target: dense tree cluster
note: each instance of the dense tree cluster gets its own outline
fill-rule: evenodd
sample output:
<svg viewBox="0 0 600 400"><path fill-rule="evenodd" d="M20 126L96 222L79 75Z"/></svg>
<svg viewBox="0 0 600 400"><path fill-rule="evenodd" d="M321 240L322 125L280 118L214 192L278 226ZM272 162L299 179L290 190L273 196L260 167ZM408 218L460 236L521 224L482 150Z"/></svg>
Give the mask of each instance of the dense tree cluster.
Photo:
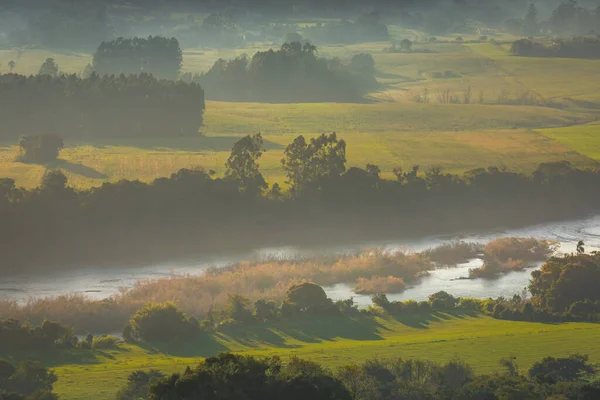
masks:
<svg viewBox="0 0 600 400"><path fill-rule="evenodd" d="M332 134L311 139L297 138L284 152L283 166L293 189L287 195L274 185L269 191L247 190L263 188L259 175L256 151L261 152L259 138L245 139L236 145L229 161L230 175L219 179L202 170L182 170L167 178L160 178L149 184L136 181L122 181L87 190L78 191L66 186L66 178L60 171L47 174L39 188L29 190L15 187L14 181L5 178L0 184L1 246L4 259L2 272L34 264L67 266L76 262L115 261L126 256L142 260L188 254L192 251L250 248L267 244L284 244L312 239L316 242L379 237L394 235L419 235L435 232L505 225L517 225L584 215L597 209L597 200L600 190L600 172L589 169L578 169L565 162L541 164L531 176L494 168L473 170L461 176L444 173L436 167L421 174L417 165L408 171L395 169L396 180L381 179L379 167L373 166L345 168L345 143ZM26 246L37 250L24 253L20 250Z"/></svg>
<svg viewBox="0 0 600 400"><path fill-rule="evenodd" d="M19 141L20 157L20 161L33 162L38 162L42 163L56 160L60 152L64 147L63 139L58 134L39 134L41 135L29 136L22 136Z"/></svg>
<svg viewBox="0 0 600 400"><path fill-rule="evenodd" d="M23 362L16 366L7 361L0 359L0 399L13 400L57 400L59 397L51 393L54 385L57 379L54 373L50 371L38 362L30 361Z"/></svg>
<svg viewBox="0 0 600 400"><path fill-rule="evenodd" d="M528 321L600 321L600 293L596 284L600 278L600 253L585 254L581 252L575 255L571 254L560 257L552 257L538 270L533 270L528 288L531 298L526 298L516 295L511 298L486 299L456 298L445 292L439 292L430 296L428 302L415 302L411 300L403 302L390 302L383 293L372 296L372 303L391 313L412 312L429 312L429 310L450 310L456 308L486 313L495 318Z"/></svg>
<svg viewBox="0 0 600 400"><path fill-rule="evenodd" d="M57 346L70 347L73 342L77 343L77 339L73 334L72 330L58 323L49 321L45 321L39 326L31 326L27 324L22 324L18 321L13 319L8 319L4 320L0 320L0 352L5 353L36 349L47 349Z"/></svg>
<svg viewBox="0 0 600 400"><path fill-rule="evenodd" d="M351 299L347 300L334 302L328 298L323 288L313 283L306 282L301 284L291 286L288 290L285 299L279 304L272 300L268 301L261 299L252 304L250 300L238 294L229 295L229 299L224 308L218 311L212 309L200 323L195 317L188 316L173 303L149 304L136 312L125 326L122 333L125 340L130 341L165 342L177 342L195 340L203 333L218 331L242 325L256 324L284 319L291 319L303 316L330 315L357 315L360 311Z"/></svg>
<svg viewBox="0 0 600 400"><path fill-rule="evenodd" d="M292 102L355 101L361 100L364 94L375 86L374 67L365 68L365 58L372 60L369 55L356 57L347 65L343 65L339 59L328 60L316 56L317 48L309 43L292 42L284 44L281 49L258 52L250 59L244 56L228 61L220 59L207 72L193 78L206 89L207 97L216 100L243 101Z"/></svg>
<svg viewBox="0 0 600 400"><path fill-rule="evenodd" d="M391 358L384 360L371 359L359 364L348 364L329 371L318 363L293 357L285 362L277 357L261 358L223 353L218 356L208 358L195 368L187 368L183 373L161 378L157 373L134 372L130 376L126 387L120 393L118 400L131 400L141 398L153 400L194 398L211 399L271 399L360 400L425 399L429 400L476 399L496 400L511 399L537 399L544 398L593 400L600 395L600 384L586 381L596 370L595 366L589 363L586 356L574 355L564 358L546 358L538 362L524 375L519 374L516 359L501 360L504 372L486 375L477 374L471 366L457 359L442 364L416 359Z"/></svg>
<svg viewBox="0 0 600 400"><path fill-rule="evenodd" d="M183 60L183 56L177 39L157 36L150 36L146 38L120 38L100 44L93 57L93 70L100 75L134 75L144 73L151 74L156 77L173 80L178 78Z"/></svg>
<svg viewBox="0 0 600 400"><path fill-rule="evenodd" d="M21 323L14 319L5 319L0 321L0 352L4 354L13 354L25 351L38 350L44 351L58 348L69 349L73 348L84 349L101 349L114 348L118 347L120 341L116 337L106 335L94 337L94 335L90 334L80 340L74 333L72 329L59 323L46 320L41 323L40 326L33 326L27 323Z"/></svg>
<svg viewBox="0 0 600 400"><path fill-rule="evenodd" d="M575 37L568 39L557 39L550 45L546 45L527 39L521 39L514 42L511 48L511 53L518 56L537 57L583 58L586 59L600 59L600 39L589 37Z"/></svg>
<svg viewBox="0 0 600 400"><path fill-rule="evenodd" d="M165 136L197 133L202 123L205 106L203 89L195 83L189 83L159 80L147 74L111 76L99 76L94 74L85 80L72 74L55 77L49 75L27 76L8 74L0 76L0 139L14 139L22 135L51 132L66 138L80 138Z"/></svg>
<svg viewBox="0 0 600 400"><path fill-rule="evenodd" d="M565 313L575 317L587 318L595 314L600 315L600 292L596 284L600 279L600 253L586 254L582 253L575 255L567 255L563 257L554 257L548 260L540 269L533 272L529 289L533 296L534 304L541 309L554 313Z"/></svg>

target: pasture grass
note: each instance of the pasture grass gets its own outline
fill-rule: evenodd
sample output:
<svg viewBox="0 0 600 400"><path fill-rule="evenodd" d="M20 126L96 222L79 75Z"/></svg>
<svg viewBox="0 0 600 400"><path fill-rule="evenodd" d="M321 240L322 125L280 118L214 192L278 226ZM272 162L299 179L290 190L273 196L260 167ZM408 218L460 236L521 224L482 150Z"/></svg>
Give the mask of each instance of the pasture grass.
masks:
<svg viewBox="0 0 600 400"><path fill-rule="evenodd" d="M479 167L504 166L516 171L531 172L541 162L566 160L580 167L593 164L591 159L571 149L570 145L525 129L495 129L478 131L394 132L351 132L339 131L339 136L347 142L347 165L364 167L368 163L379 165L385 178L393 178L392 170L396 167L409 168L416 163L424 170L435 165L448 172L459 173ZM36 187L47 170L59 168L65 172L71 185L78 188L87 188L99 185L106 181L117 181L125 179L149 182L159 177L168 176L180 169L200 167L222 174L233 143L239 139L242 134L224 134L226 135L186 138L130 140L121 139L98 143L66 143L67 147L61 152L59 161L45 165L27 164L15 161L18 151L17 146L10 144L0 147L0 177L15 178L17 185L30 188ZM261 170L269 182L283 183L286 179L281 164L284 148L299 134L311 137L318 133L287 133L263 134L267 150L259 162Z"/></svg>
<svg viewBox="0 0 600 400"><path fill-rule="evenodd" d="M380 88L367 96L370 100L362 104L330 103L282 104L222 102L208 101L204 125L201 130L205 137L169 137L168 133L161 139L124 139L66 143L68 147L61 153L62 162L49 165L22 164L14 161L17 151L14 143L0 143L0 176L13 178L23 187L36 187L48 168L63 168L73 186L84 188L122 179L137 179L147 182L170 174L181 168L203 167L222 174L232 144L242 135L261 132L267 141L267 151L261 161L261 167L269 182L283 182L285 178L280 166L283 148L299 134L311 136L334 131L348 142L348 166L380 165L384 177L390 178L395 167L408 167L417 163L423 170L435 165L456 173L479 167L502 166L526 173L542 162L566 160L580 166L592 164L600 150L594 150L594 131L573 126L586 124L598 118L597 111L569 103L567 99L593 102L600 99L600 80L594 79L600 61L588 60L515 57L508 53L509 46L490 43L454 43L450 36L445 43L416 44L414 53L388 53L383 50L391 43L381 42L342 46L320 46L319 55L347 60L354 54L365 52L374 55ZM63 72L80 73L91 59L89 54L29 49L0 50L0 73L6 73L8 60L17 61L16 73L35 74L46 57L54 57ZM259 44L241 49L185 49L183 71L190 72L206 71L218 58L228 59L245 53L250 55L275 45ZM506 90L512 99L527 89L537 93L545 100L572 104L564 110L546 107L494 105L498 94ZM461 97L469 86L472 90L472 103L478 103L481 91L484 104L438 104L436 94L447 89ZM430 104L414 103L414 95L429 90ZM453 78L435 78L436 74L451 70ZM581 139L566 132L583 132ZM411 32L398 31L402 37ZM565 128L545 130L541 128Z"/></svg>
<svg viewBox="0 0 600 400"><path fill-rule="evenodd" d="M293 355L317 361L331 368L350 363L359 363L368 359L397 357L426 359L439 363L457 357L471 364L479 374L500 371L499 359L516 355L518 364L523 371L545 356L566 356L570 353L589 354L591 362L600 362L600 347L596 346L600 325L583 323L546 324L497 320L481 315L455 312L427 314L404 314L397 316L373 317L324 317L239 328L207 337L195 343L164 346L142 346L126 345L118 350L94 351L91 357L80 354L61 360L53 355L47 355L45 362L54 369L59 378L54 391L63 399L112 399L118 388L125 382L127 375L134 370L155 368L167 373L182 371L188 365L194 365L204 358L225 350L256 356L279 356L284 359Z"/></svg>
<svg viewBox="0 0 600 400"><path fill-rule="evenodd" d="M558 142L571 149L583 155L595 160L600 161L600 124L596 123L583 125L559 128L551 128L538 130L539 133Z"/></svg>

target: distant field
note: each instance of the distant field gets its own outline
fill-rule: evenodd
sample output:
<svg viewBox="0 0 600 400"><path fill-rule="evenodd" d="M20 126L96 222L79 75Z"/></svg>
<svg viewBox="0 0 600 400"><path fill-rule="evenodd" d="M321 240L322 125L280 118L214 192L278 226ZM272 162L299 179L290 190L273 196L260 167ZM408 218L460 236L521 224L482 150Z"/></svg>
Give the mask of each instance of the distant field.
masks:
<svg viewBox="0 0 600 400"><path fill-rule="evenodd" d="M391 44L383 42L344 46L321 46L319 55L345 60L360 52L374 54L381 88L368 96L371 103L359 104L330 103L286 104L208 102L204 125L201 129L204 138L173 138L167 133L163 139L123 140L77 143L67 141L67 148L61 154L62 163L46 166L15 163L16 143L0 143L0 177L13 177L20 186L32 187L37 185L47 168L63 168L73 185L80 187L95 186L106 180L135 179L146 181L170 174L181 168L201 166L221 173L232 144L242 135L261 132L267 141L267 151L260 164L269 181L283 181L280 161L283 147L300 134L309 136L334 131L348 142L348 165L364 166L367 162L378 164L388 178L394 167L418 164L424 169L437 165L453 173L493 165L503 165L518 171L531 171L539 162L567 160L577 165L589 165L599 158L598 129L588 124L600 117L600 111L564 100L569 99L600 103L600 80L596 79L600 61L568 59L541 59L509 56L507 46L488 43L464 44L448 36L445 43L414 45L414 53L388 53L383 50ZM91 59L91 55L37 50L0 50L0 72L7 72L7 62L13 58L17 63L15 73L34 74L46 57L54 57L64 72L79 73ZM219 58L231 58L245 53L249 55L272 46L260 44L246 49L218 50L185 50L183 70L191 72L205 71ZM562 110L547 107L492 105L503 90L512 98L527 90L537 92L544 100L570 104L570 108ZM471 103L479 103L480 95L484 104L438 104L438 92L449 90L461 97L470 86L472 93ZM429 104L415 103L414 97L429 90ZM393 33L398 37L411 37L411 31L398 30ZM434 77L449 72L449 78ZM465 41L476 38L464 36Z"/></svg>
<svg viewBox="0 0 600 400"><path fill-rule="evenodd" d="M74 354L70 356L49 356L46 362L55 369L59 379L55 387L56 393L64 399L113 399L116 391L124 382L128 373L136 369L158 369L166 373L181 371L188 365L194 365L202 358L223 351L232 351L261 356L276 355L286 358L293 355L318 361L331 368L353 362L360 362L371 358L410 357L442 362L457 357L471 364L479 374L499 371L499 359L513 355L522 371L545 356L565 356L572 352L588 354L592 362L600 362L600 347L596 345L600 329L600 325L582 323L550 324L504 321L481 316L437 314L436 316L425 315L379 318L374 322L366 319L352 320L340 317L305 321L301 323L281 323L271 326L247 327L228 334L218 334L212 339L206 339L203 344L156 349L126 346L121 350Z"/></svg>

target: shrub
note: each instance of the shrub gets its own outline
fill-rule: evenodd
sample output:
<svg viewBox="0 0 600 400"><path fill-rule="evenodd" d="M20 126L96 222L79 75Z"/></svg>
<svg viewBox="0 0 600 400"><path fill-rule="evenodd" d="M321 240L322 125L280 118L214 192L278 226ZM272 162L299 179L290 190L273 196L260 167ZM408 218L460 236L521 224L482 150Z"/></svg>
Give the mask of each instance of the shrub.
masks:
<svg viewBox="0 0 600 400"><path fill-rule="evenodd" d="M118 348L121 342L117 337L113 336L106 335L102 335L102 336L94 338L92 342L92 349L113 349Z"/></svg>
<svg viewBox="0 0 600 400"><path fill-rule="evenodd" d="M165 376L162 373L152 369L148 371L137 370L129 374L126 385L117 392L116 400L132 400L147 399L148 391L151 385L157 382Z"/></svg>
<svg viewBox="0 0 600 400"><path fill-rule="evenodd" d="M257 320L262 321L267 321L273 319L277 314L277 304L273 301L266 301L261 299L256 301L254 307L254 311L253 315Z"/></svg>
<svg viewBox="0 0 600 400"><path fill-rule="evenodd" d="M188 339L198 332L198 326L173 303L167 302L160 304L149 304L136 312L130 320L133 336L149 341L166 341L183 340Z"/></svg>
<svg viewBox="0 0 600 400"><path fill-rule="evenodd" d="M420 301L418 304L418 311L421 312L430 312L431 310L431 304L427 301Z"/></svg>
<svg viewBox="0 0 600 400"><path fill-rule="evenodd" d="M465 309L477 311L482 311L484 306L484 302L483 301L479 299L469 298L460 298L458 302L458 307Z"/></svg>
<svg viewBox="0 0 600 400"><path fill-rule="evenodd" d="M404 309L409 312L413 312L418 311L418 309L419 303L414 300L407 300L403 303L404 305Z"/></svg>
<svg viewBox="0 0 600 400"><path fill-rule="evenodd" d="M229 299L225 308L225 315L229 318L236 321L243 322L247 322L252 320L252 312L249 307L251 302L246 298L242 296L238 295L229 295Z"/></svg>
<svg viewBox="0 0 600 400"><path fill-rule="evenodd" d="M444 310L453 309L456 305L457 299L451 295L444 291L441 291L436 293L429 296L429 301L433 310Z"/></svg>
<svg viewBox="0 0 600 400"><path fill-rule="evenodd" d="M294 285L289 288L286 295L286 300L288 303L292 303L296 305L300 311L307 312L323 311L331 307L332 301L327 296L324 290L320 286L313 283L306 282L298 285Z"/></svg>
<svg viewBox="0 0 600 400"><path fill-rule="evenodd" d="M380 307L385 310L388 310L390 306L390 303L386 295L382 293L375 293L371 298L372 303L377 306Z"/></svg>

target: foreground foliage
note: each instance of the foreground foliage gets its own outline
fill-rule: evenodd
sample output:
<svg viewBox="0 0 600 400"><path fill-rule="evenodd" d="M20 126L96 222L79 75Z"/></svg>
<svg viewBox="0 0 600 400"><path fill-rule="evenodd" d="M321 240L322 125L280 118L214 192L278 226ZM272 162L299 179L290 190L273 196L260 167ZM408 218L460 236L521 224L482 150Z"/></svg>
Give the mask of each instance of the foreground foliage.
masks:
<svg viewBox="0 0 600 400"><path fill-rule="evenodd" d="M600 394L600 384L585 382L587 378L596 372L595 366L588 364L586 356L574 355L567 358L546 358L533 366L526 376L520 375L514 359L500 360L506 369L504 373L489 375L476 374L471 366L457 359L442 364L416 359L388 358L384 360L372 359L360 364L355 363L342 366L333 371L327 369L317 363L300 359L293 356L286 362L277 357L261 358L223 353L216 357L208 358L193 369L188 367L183 374L177 374L157 380L139 370L130 375L128 387L141 378L149 384L149 390L141 397L153 400L194 398L211 399L239 399L250 398L273 399L285 398L296 399L382 400L395 399L484 399L488 400L549 398L553 396L590 400ZM116 397L121 400L135 399L131 396L123 396L123 391Z"/></svg>

